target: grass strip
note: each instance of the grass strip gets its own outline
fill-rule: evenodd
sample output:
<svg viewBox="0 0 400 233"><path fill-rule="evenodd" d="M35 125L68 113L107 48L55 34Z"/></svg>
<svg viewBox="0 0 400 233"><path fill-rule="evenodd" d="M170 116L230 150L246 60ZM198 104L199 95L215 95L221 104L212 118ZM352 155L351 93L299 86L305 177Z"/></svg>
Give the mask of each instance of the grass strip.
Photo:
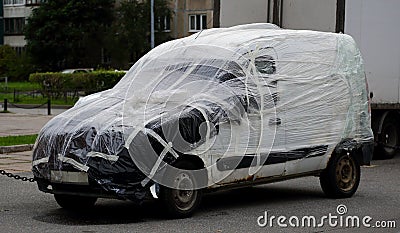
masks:
<svg viewBox="0 0 400 233"><path fill-rule="evenodd" d="M36 134L34 135L28 135L10 136L0 137L0 146L8 146L19 145L30 144L34 144L36 139L38 135Z"/></svg>
<svg viewBox="0 0 400 233"><path fill-rule="evenodd" d="M36 83L26 82L8 82L6 87L5 82L0 82L0 92L8 92L12 93L14 89L18 90L19 91L27 91L38 90L40 89L40 85Z"/></svg>

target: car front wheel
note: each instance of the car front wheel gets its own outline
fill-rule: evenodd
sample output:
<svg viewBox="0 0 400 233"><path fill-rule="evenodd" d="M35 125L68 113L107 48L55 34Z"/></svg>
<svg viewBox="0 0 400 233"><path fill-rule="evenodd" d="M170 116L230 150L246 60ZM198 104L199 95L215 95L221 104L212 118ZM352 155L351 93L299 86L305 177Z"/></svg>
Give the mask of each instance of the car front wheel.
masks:
<svg viewBox="0 0 400 233"><path fill-rule="evenodd" d="M190 217L194 212L197 208L201 201L202 197L202 189L195 189L197 182L193 175L190 171L196 169L193 164L188 161L179 161L173 166L182 170L167 173L165 177L168 179L172 179L173 185L174 183L174 188L162 186L160 193L161 200L166 212L170 218L183 218Z"/></svg>
<svg viewBox="0 0 400 233"><path fill-rule="evenodd" d="M360 166L357 160L352 156L346 153L347 154L334 154L329 162L327 167L320 175L320 183L322 188L324 192L328 197L335 198L347 198L352 196L356 191L359 185L360 179Z"/></svg>

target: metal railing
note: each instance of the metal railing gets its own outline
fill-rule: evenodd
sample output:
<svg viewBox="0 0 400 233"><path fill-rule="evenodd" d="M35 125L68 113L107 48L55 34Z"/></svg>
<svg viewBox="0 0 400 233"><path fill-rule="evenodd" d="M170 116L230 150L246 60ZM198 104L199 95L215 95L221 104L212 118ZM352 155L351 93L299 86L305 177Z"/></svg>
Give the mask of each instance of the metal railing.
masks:
<svg viewBox="0 0 400 233"><path fill-rule="evenodd" d="M37 105L19 105L12 103L9 102L8 99L4 99L3 106L3 112L8 112L8 105L9 105L15 108L28 109L33 109L40 108L46 105L47 103L47 114L50 115L51 115L51 101L49 98L45 103Z"/></svg>

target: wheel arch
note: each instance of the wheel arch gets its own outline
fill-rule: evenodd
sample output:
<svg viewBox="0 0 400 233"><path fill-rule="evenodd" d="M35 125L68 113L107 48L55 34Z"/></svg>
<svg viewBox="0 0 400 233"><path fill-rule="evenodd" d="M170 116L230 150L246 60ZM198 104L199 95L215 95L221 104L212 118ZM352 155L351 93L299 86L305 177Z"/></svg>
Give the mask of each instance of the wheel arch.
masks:
<svg viewBox="0 0 400 233"><path fill-rule="evenodd" d="M386 110L374 116L378 117L374 119L372 123L375 136L375 142L376 148L374 156L375 158L384 159L390 159L394 157L398 151L400 144L400 137L399 139L400 131L400 121L399 123L400 115L400 111L396 110ZM392 125L395 130L390 130L393 128L389 128L389 134L387 130L387 125ZM389 139L389 143L386 141Z"/></svg>
<svg viewBox="0 0 400 233"><path fill-rule="evenodd" d="M338 143L337 145L333 151L328 161L328 163L336 156L334 155L338 155L342 154L347 153L351 156L355 158L359 164L364 164L363 153L362 148L358 142L356 140L352 139L345 139Z"/></svg>
<svg viewBox="0 0 400 233"><path fill-rule="evenodd" d="M175 162L184 160L187 161L192 162L194 164L196 168L200 169L205 168L205 162L198 156L190 154L180 154L176 161Z"/></svg>
<svg viewBox="0 0 400 233"><path fill-rule="evenodd" d="M201 188L202 187L208 187L208 179L209 181L208 173L207 169L205 165L205 161L200 157L196 155L188 154L180 154L178 158L173 162L176 163L179 161L187 161L193 164L196 169L200 170L201 174L201 179L198 179L197 181Z"/></svg>
<svg viewBox="0 0 400 233"><path fill-rule="evenodd" d="M378 124L377 125L376 132L379 136L380 135L382 131L383 125L386 119L391 119L389 118L397 119L395 118L400 119L400 111L396 110L387 110L381 115L380 116L378 121L377 119Z"/></svg>

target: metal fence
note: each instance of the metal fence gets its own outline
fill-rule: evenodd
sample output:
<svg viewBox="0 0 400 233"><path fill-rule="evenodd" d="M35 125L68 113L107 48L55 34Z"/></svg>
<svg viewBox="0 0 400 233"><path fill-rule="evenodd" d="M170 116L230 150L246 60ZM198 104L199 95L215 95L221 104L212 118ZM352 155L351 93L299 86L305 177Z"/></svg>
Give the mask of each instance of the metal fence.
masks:
<svg viewBox="0 0 400 233"><path fill-rule="evenodd" d="M9 99L4 99L3 106L3 112L8 112L8 108L9 104L10 106L15 108L30 109L41 108L47 105L47 114L50 115L51 115L51 100L49 99L45 102L42 104L35 105L29 104L18 104L18 105L14 103L11 103L7 100Z"/></svg>

